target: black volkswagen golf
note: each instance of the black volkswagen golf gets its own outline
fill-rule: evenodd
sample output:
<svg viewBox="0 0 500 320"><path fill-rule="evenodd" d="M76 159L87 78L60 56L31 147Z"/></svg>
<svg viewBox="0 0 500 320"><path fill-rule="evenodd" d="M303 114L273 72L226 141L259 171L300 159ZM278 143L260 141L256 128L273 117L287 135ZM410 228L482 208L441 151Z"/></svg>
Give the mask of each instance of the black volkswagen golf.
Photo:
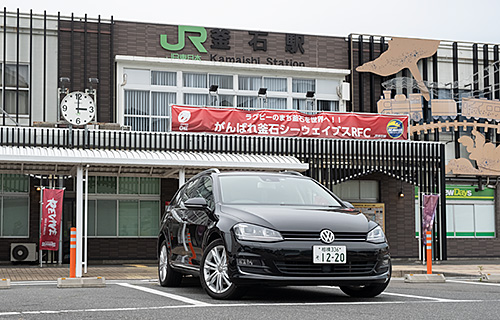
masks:
<svg viewBox="0 0 500 320"><path fill-rule="evenodd" d="M343 292L353 297L373 297L384 291L390 281L391 271L389 247L381 227L350 207L327 189L313 179L291 172L277 173L255 172L220 172L216 169L210 169L193 177L180 188L166 209L158 239L159 281L162 286L180 286L184 274L198 276L205 291L214 299L231 299L241 296L250 285L338 285Z"/></svg>

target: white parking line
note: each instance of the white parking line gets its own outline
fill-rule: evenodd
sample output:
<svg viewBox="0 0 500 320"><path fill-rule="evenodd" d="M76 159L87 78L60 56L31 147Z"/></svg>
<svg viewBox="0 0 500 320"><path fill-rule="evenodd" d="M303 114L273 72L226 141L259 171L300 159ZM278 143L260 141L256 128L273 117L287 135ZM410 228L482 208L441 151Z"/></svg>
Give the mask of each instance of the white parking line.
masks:
<svg viewBox="0 0 500 320"><path fill-rule="evenodd" d="M140 311L149 310L181 309L188 308L201 308L244 307L253 307L260 306L265 307L288 306L292 307L301 306L318 306L351 305L379 305L402 304L415 304L438 303L475 303L484 302L484 300L434 300L432 301L371 301L335 302L301 303L253 303L243 304L239 303L229 304L195 304L172 306L146 307L116 308L105 308L99 309L95 308L91 309L75 309L71 310L67 309L59 310L37 310L13 312L0 312L0 316L45 314L64 314L77 313L100 312Z"/></svg>
<svg viewBox="0 0 500 320"><path fill-rule="evenodd" d="M161 291L150 288L134 285L133 285L126 283L117 283L117 285L143 291L146 292L169 298L175 300L183 302L197 306L209 306L212 304L210 304L196 300L195 300L185 297Z"/></svg>
<svg viewBox="0 0 500 320"><path fill-rule="evenodd" d="M449 302L456 301L458 300L439 298L423 296L412 295L395 293L384 292L381 294L386 295L398 296L402 297L413 298L429 300L436 301L445 302ZM327 288L336 289L340 290L340 288L333 286L321 286L319 287Z"/></svg>
<svg viewBox="0 0 500 320"><path fill-rule="evenodd" d="M485 285L494 286L500 286L500 283L496 283L480 282L468 281L450 280L447 279L446 282L458 283L465 284Z"/></svg>
<svg viewBox="0 0 500 320"><path fill-rule="evenodd" d="M52 281L46 280L48 281L21 281L11 282L11 286L33 286L50 285L56 285L57 283L57 281Z"/></svg>
<svg viewBox="0 0 500 320"><path fill-rule="evenodd" d="M441 301L445 302L450 301L457 301L457 300L441 298L429 297L425 296L421 296L404 294L394 293L384 292L381 294L386 295L397 296L410 298L425 299L437 301Z"/></svg>

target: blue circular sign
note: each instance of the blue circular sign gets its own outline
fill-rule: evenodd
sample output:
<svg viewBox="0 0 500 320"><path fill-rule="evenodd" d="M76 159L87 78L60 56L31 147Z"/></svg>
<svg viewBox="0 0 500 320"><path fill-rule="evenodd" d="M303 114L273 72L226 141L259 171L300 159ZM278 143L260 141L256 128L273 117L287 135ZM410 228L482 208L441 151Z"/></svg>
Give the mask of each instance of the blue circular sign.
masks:
<svg viewBox="0 0 500 320"><path fill-rule="evenodd" d="M400 138L404 131L403 123L402 121L397 119L392 119L394 120L390 120L387 125L387 132L390 137L395 139Z"/></svg>

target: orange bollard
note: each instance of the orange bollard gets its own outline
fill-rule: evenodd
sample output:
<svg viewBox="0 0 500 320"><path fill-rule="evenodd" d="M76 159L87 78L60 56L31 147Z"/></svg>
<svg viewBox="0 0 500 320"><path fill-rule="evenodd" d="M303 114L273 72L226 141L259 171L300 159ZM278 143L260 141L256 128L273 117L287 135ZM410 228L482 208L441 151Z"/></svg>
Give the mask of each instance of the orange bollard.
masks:
<svg viewBox="0 0 500 320"><path fill-rule="evenodd" d="M74 228L71 228L70 239L70 278L76 278L76 228L72 227Z"/></svg>
<svg viewBox="0 0 500 320"><path fill-rule="evenodd" d="M432 244L431 231L427 231L426 234L426 250L427 270L427 274L432 274Z"/></svg>

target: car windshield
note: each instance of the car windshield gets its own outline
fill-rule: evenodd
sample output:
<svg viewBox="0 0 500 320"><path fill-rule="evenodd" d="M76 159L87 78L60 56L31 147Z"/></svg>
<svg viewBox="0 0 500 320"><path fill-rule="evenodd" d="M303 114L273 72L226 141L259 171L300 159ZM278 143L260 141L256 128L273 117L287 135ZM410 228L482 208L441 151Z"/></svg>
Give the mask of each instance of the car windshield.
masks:
<svg viewBox="0 0 500 320"><path fill-rule="evenodd" d="M321 186L312 180L306 178L295 176L287 176L267 175L263 174L261 175L228 175L219 177L222 202L228 204L260 204L283 205L303 205L326 206L342 206L339 201Z"/></svg>

